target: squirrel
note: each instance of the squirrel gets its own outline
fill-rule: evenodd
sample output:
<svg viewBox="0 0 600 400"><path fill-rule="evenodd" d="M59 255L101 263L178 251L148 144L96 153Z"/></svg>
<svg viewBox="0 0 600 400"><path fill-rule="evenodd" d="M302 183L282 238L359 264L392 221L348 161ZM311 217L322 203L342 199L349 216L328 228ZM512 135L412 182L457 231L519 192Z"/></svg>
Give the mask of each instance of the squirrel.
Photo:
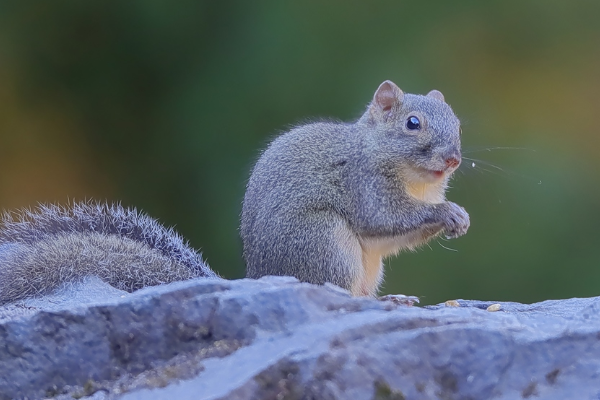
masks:
<svg viewBox="0 0 600 400"><path fill-rule="evenodd" d="M413 249L442 233L448 238L456 238L466 233L470 223L468 213L461 207L444 199L450 177L461 163L460 122L440 91L434 90L424 96L405 93L391 81L385 81L378 88L364 114L354 123L320 122L299 126L277 137L261 155L251 174L244 197L240 231L243 242L243 254L247 268L247 277L256 278L265 275L291 275L302 281L318 284L332 283L350 291L354 296L375 296L383 279L383 258L405 249Z"/></svg>
<svg viewBox="0 0 600 400"><path fill-rule="evenodd" d="M378 88L364 115L353 123L314 123L297 127L275 139L262 154L252 171L243 202L240 230L248 278L257 278L267 275L290 275L302 281L316 284L333 283L358 296L375 296L383 278L382 258L406 248L413 249L442 233L450 239L465 234L469 226L469 216L463 208L444 199L448 181L461 162L460 143L460 123L441 93L435 90L425 96L405 94L392 81L385 81ZM0 305L29 297L47 294L60 285L94 275L116 288L132 292L143 287L200 277L219 277L180 235L140 212L114 204L84 202L65 207L44 204L36 210L5 214L0 225Z"/></svg>

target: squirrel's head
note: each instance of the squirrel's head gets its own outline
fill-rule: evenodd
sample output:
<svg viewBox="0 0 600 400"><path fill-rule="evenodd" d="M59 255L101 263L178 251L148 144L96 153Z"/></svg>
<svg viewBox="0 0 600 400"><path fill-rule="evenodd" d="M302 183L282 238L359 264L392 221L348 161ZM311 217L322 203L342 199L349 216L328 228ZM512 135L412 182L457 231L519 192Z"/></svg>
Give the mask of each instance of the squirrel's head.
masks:
<svg viewBox="0 0 600 400"><path fill-rule="evenodd" d="M385 167L400 171L410 180L425 183L433 183L447 180L458 167L461 161L460 138L460 122L450 107L445 101L441 92L434 90L425 95L406 94L391 81L385 81L379 86L369 107L362 119L374 128L369 130L373 136L368 141L377 147L378 159Z"/></svg>

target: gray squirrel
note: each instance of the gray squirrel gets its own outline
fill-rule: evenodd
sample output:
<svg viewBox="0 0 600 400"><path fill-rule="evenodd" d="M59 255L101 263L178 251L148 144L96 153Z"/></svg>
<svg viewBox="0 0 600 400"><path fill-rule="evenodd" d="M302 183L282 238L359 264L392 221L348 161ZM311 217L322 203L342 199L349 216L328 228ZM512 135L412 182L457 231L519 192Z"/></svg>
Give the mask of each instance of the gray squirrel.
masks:
<svg viewBox="0 0 600 400"><path fill-rule="evenodd" d="M316 123L299 126L275 139L262 154L251 174L244 199L240 232L248 278L257 278L267 275L289 275L314 284L334 283L357 296L375 296L383 276L382 258L405 248L413 249L441 233L451 239L465 234L469 226L469 217L463 208L444 199L449 178L460 164L460 123L440 92L434 90L425 96L405 94L391 81L385 81L378 88L364 115L354 123ZM61 284L94 275L118 289L132 291L144 287L197 277L219 277L177 233L134 209L126 209L118 205L84 202L65 207L52 205L5 215L0 226L0 304L49 293Z"/></svg>
<svg viewBox="0 0 600 400"><path fill-rule="evenodd" d="M241 231L248 278L257 278L264 275L292 275L303 281L319 284L330 282L350 291L353 295L375 296L383 278L382 258L406 248L411 249L425 243L440 233L451 239L465 234L469 226L469 216L463 208L444 199L449 178L461 163L460 122L439 91L431 91L425 96L406 94L391 81L385 81L379 87L365 113L354 123L317 123L300 126L276 138L258 160L248 183L243 205Z"/></svg>

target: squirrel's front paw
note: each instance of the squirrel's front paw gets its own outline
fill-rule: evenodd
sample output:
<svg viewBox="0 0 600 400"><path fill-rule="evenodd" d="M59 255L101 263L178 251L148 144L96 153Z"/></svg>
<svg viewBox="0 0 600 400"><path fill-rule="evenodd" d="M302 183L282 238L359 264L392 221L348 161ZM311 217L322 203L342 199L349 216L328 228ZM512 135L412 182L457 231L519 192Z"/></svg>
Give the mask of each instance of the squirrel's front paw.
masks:
<svg viewBox="0 0 600 400"><path fill-rule="evenodd" d="M470 222L469 216L463 207L451 202L444 203L447 207L447 213L445 213L443 221L443 234L447 239L451 239L459 237L465 234L469 228Z"/></svg>

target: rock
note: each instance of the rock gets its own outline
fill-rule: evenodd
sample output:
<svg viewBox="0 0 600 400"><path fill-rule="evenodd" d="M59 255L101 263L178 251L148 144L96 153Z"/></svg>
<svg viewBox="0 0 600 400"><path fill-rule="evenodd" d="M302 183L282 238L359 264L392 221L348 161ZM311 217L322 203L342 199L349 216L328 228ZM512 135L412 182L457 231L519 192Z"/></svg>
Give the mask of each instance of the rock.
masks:
<svg viewBox="0 0 600 400"><path fill-rule="evenodd" d="M102 304L111 300L127 297L129 293L115 288L96 277L88 277L81 282L75 283L65 283L52 294L38 298L28 299L0 306L0 322L22 316L31 315L41 310L50 311L56 311L84 305Z"/></svg>
<svg viewBox="0 0 600 400"><path fill-rule="evenodd" d="M407 399L597 399L600 393L600 298L549 301L530 305L457 300L459 307L406 307L364 298L353 298L337 287L305 284L286 277L269 277L257 280L202 279L143 289L132 294L112 290L94 278L62 289L54 295L0 307L0 399L53 397L59 399L85 398L92 399ZM485 311L493 304L495 312Z"/></svg>

